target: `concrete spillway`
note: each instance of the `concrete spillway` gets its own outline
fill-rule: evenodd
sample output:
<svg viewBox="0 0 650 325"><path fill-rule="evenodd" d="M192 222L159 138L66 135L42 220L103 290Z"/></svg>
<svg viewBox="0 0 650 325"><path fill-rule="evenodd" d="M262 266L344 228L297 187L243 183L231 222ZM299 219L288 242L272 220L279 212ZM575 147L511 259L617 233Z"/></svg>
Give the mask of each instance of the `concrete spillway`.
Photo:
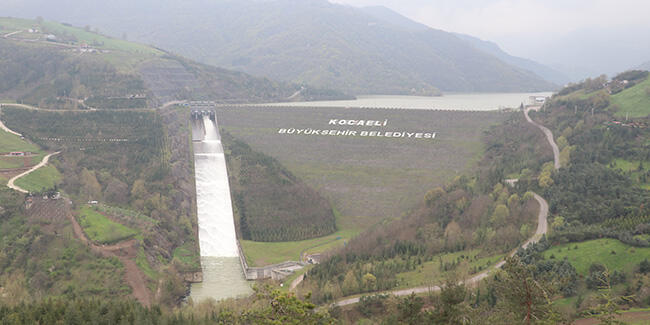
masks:
<svg viewBox="0 0 650 325"><path fill-rule="evenodd" d="M191 285L191 298L196 301L208 298L213 298L217 300L248 295L253 292L245 279L239 258L229 185L224 153L216 123L206 116L193 120L192 132L194 153L200 249L203 274L203 282Z"/></svg>

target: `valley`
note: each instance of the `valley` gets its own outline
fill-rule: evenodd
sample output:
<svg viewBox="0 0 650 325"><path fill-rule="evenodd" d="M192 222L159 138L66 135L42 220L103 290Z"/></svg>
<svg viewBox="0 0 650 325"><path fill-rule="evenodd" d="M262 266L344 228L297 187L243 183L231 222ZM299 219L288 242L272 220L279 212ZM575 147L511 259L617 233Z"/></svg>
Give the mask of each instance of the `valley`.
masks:
<svg viewBox="0 0 650 325"><path fill-rule="evenodd" d="M521 324L643 324L650 316L650 72L636 69L568 82L569 69L560 71L508 53L496 43L466 34L433 28L384 7L356 7L345 0L183 1L154 2L54 0L7 0L6 12L38 12L38 7L50 8L47 16L34 19L0 17L0 217L0 323L15 324ZM441 9L411 4L426 13Z"/></svg>

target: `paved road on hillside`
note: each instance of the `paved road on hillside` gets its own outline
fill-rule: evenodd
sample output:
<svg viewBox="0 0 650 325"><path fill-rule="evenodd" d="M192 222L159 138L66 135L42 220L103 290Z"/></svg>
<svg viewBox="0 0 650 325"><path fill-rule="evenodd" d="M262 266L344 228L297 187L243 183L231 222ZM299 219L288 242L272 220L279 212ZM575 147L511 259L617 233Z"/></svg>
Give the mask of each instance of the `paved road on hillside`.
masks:
<svg viewBox="0 0 650 325"><path fill-rule="evenodd" d="M554 156L554 167L557 171L561 167L560 162L560 158L559 149L557 145L554 140L552 132L547 128L542 125L537 123L530 118L528 114L531 109L537 111L542 107L538 106L528 107L524 110L525 117L528 122L534 125L539 128L543 132L552 148Z"/></svg>
<svg viewBox="0 0 650 325"><path fill-rule="evenodd" d="M17 191L24 193L28 193L28 191L19 187L13 183L20 178L27 175L44 166L48 163L50 157L52 156L60 153L60 151L58 152L52 153L45 156L40 163L34 166L30 169L10 179L7 184L8 187Z"/></svg>
<svg viewBox="0 0 650 325"><path fill-rule="evenodd" d="M548 216L549 206L545 199L534 192L534 199L539 203L540 207L538 215L538 225L535 234L526 241L521 247L526 248L531 244L539 241L548 230ZM539 110L540 107L527 107L524 112L527 121L542 130L553 149L554 159L554 165L556 170L560 168L559 155L559 150L553 138L552 132L547 128L542 125L535 122L529 117L528 112L531 110ZM418 294L422 293L435 292L441 290L440 286L422 286L413 288L385 292L383 293L399 296L409 295L413 293ZM478 282L487 277L490 273L504 265L506 261L501 261L492 268L477 274L462 282L466 284L473 284ZM331 305L340 306L344 306L359 303L360 296L337 301ZM515 250L508 255L513 256L516 252Z"/></svg>
<svg viewBox="0 0 650 325"><path fill-rule="evenodd" d="M149 108L117 109L102 109L92 108L85 110L78 109L74 110L66 109L51 109L41 108L26 104L8 103L0 103L0 107L14 107L26 109L31 110L45 111L54 112L80 112L78 113L87 112L100 111L100 110L121 112L122 111L153 111L157 109L153 108ZM159 109L164 109L174 105L185 103L187 101L171 101L163 104Z"/></svg>

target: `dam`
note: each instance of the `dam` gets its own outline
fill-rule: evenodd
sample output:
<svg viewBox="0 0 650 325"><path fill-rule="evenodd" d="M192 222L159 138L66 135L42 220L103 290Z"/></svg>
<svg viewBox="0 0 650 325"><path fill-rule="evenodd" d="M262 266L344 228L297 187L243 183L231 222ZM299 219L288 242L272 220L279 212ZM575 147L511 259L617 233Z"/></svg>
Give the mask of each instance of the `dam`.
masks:
<svg viewBox="0 0 650 325"><path fill-rule="evenodd" d="M199 301L211 298L217 300L246 296L252 293L251 287L245 278L239 256L226 163L223 149L217 125L216 117L209 113L193 115L192 124L192 139L194 154L200 253L203 276L203 282L192 284L190 297L195 301Z"/></svg>

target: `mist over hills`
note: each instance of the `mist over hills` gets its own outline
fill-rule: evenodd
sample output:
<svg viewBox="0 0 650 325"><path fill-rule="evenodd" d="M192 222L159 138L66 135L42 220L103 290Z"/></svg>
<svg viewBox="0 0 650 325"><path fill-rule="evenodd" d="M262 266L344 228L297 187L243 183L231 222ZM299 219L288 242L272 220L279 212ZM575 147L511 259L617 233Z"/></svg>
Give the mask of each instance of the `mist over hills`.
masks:
<svg viewBox="0 0 650 325"><path fill-rule="evenodd" d="M568 83L570 78L558 71L552 68L529 59L513 56L502 50L498 44L489 41L485 41L473 36L459 33L452 33L457 37L479 50L491 55L506 63L524 70L530 71L541 77L545 80L552 82L558 85L562 85ZM424 32L432 28L414 21L388 8L381 6L372 6L360 8L366 13L372 16L390 23L406 30L417 32Z"/></svg>
<svg viewBox="0 0 650 325"><path fill-rule="evenodd" d="M324 0L297 1L293 0L261 1L212 1L200 0L178 1L90 1L60 0L56 1L29 0L10 2L4 5L6 14L32 18L38 16L63 21L77 25L91 25L116 36L124 35L131 39L155 45L202 62L282 81L310 84L317 87L342 90L355 94L407 94L430 95L443 91L532 91L553 89L555 85L532 72L518 67L450 33L429 28L409 20L385 8L361 9L332 4Z"/></svg>
<svg viewBox="0 0 650 325"><path fill-rule="evenodd" d="M646 70L650 70L650 61L649 61L647 62L646 62L637 67L637 69Z"/></svg>
<svg viewBox="0 0 650 325"><path fill-rule="evenodd" d="M478 38L468 35L455 33L456 36L468 42L478 49L490 54L507 63L522 69L528 70L547 80L559 85L563 85L569 82L570 78L563 73L557 70L529 59L513 56L502 50L496 43L482 40Z"/></svg>

